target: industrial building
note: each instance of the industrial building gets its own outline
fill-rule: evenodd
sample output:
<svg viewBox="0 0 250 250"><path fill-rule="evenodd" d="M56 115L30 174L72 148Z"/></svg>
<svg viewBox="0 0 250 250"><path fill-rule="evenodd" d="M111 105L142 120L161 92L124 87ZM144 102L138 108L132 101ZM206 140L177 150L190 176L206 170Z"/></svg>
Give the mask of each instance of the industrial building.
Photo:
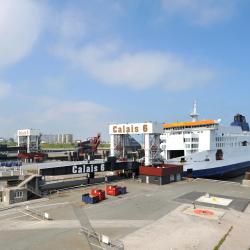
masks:
<svg viewBox="0 0 250 250"><path fill-rule="evenodd" d="M43 134L41 137L41 143L45 143L52 144L57 143L57 135L53 134Z"/></svg>
<svg viewBox="0 0 250 250"><path fill-rule="evenodd" d="M73 142L73 134L59 134L58 133L56 142L60 144L72 144Z"/></svg>

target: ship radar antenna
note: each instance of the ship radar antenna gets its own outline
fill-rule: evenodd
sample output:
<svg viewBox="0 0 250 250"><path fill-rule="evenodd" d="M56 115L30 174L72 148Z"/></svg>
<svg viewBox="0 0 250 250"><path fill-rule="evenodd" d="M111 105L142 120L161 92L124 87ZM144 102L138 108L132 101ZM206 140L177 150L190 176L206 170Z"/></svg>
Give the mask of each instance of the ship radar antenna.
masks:
<svg viewBox="0 0 250 250"><path fill-rule="evenodd" d="M190 114L191 117L193 122L197 121L198 119L199 114L197 112L197 104L195 100L193 104L193 109L191 113Z"/></svg>

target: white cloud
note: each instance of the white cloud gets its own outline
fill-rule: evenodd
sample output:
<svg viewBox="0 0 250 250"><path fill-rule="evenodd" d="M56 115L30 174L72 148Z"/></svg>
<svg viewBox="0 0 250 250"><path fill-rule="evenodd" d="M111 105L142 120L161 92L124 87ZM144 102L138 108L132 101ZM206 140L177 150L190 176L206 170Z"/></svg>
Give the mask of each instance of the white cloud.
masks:
<svg viewBox="0 0 250 250"><path fill-rule="evenodd" d="M58 13L54 10L53 16L49 17L51 18L51 22L56 33L63 39L71 42L75 42L80 40L80 39L84 37L87 32L89 25L87 25L87 19L86 15L81 8L76 8L70 7L72 8L67 8L62 11L63 12L58 12Z"/></svg>
<svg viewBox="0 0 250 250"><path fill-rule="evenodd" d="M202 26L211 25L220 21L222 21L232 17L235 11L235 7L237 0L234 1L230 0L162 0L162 2L164 9L168 15L173 16L177 15L178 16L183 17L187 20L193 24Z"/></svg>
<svg viewBox="0 0 250 250"><path fill-rule="evenodd" d="M57 102L47 108L41 118L46 122L54 121L59 122L66 122L67 120L71 120L69 121L75 123L78 121L82 121L86 119L95 119L99 115L105 112L107 112L107 108L103 107L102 106L92 102L82 101L77 102L61 101L62 102Z"/></svg>
<svg viewBox="0 0 250 250"><path fill-rule="evenodd" d="M125 14L123 8L123 4L117 1L111 1L96 0L92 1L81 1L77 4L73 3L73 1L65 6L64 8L59 10L55 9L51 10L50 21L50 28L56 35L59 40L64 40L64 42L75 44L84 42L82 40L89 40L94 38L106 36L107 34L111 34L113 29L116 24L117 18Z"/></svg>
<svg viewBox="0 0 250 250"><path fill-rule="evenodd" d="M29 119L29 125L31 125L42 130L43 133L47 133L50 132L54 133L65 132L70 132L82 138L87 137L96 133L101 132L105 133L107 130L106 121L105 123L106 115L111 111L106 107L101 105L94 102L88 101L74 101L60 100L50 97L46 97L37 99L36 104L37 110L32 111L25 114Z"/></svg>
<svg viewBox="0 0 250 250"><path fill-rule="evenodd" d="M138 52L132 53L122 52L115 43L109 43L107 46L97 46L91 45L76 49L64 47L60 48L57 52L61 55L72 61L75 65L79 66L88 74L104 83L115 86L122 86L122 85L137 89L145 89L155 85L156 86L161 86L166 89L171 90L179 90L191 88L195 86L200 86L206 84L214 78L215 74L212 70L198 66L197 66L178 57L173 55L159 52Z"/></svg>
<svg viewBox="0 0 250 250"><path fill-rule="evenodd" d="M43 134L52 133L56 134L59 133L73 133L76 139L77 138L83 139L94 135L99 132L101 133L103 138L106 138L108 133L108 118L112 112L108 107L89 101L77 101L72 100L68 101L65 99L57 99L51 96L36 97L32 96L26 96L26 100L18 99L20 112L12 113L2 105L2 115L1 119L5 122L2 125L2 133L10 136L16 132L16 130L23 128L35 128L40 130ZM1 92L1 86L0 88L0 94Z"/></svg>
<svg viewBox="0 0 250 250"><path fill-rule="evenodd" d="M37 1L31 0L7 0L0 0L0 65L0 69L4 67L17 62L21 59L29 54L42 29L43 23L44 9L42 5Z"/></svg>
<svg viewBox="0 0 250 250"><path fill-rule="evenodd" d="M3 82L0 82L0 98L4 98L8 96L10 93L12 88L11 84Z"/></svg>

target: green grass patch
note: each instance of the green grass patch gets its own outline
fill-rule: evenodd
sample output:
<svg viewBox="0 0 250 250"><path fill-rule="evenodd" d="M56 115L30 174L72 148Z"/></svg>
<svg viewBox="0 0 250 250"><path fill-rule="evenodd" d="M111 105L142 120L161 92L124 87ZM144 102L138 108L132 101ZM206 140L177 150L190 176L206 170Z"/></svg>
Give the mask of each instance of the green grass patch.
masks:
<svg viewBox="0 0 250 250"><path fill-rule="evenodd" d="M100 148L110 148L110 144L106 143L108 144L101 144L97 147Z"/></svg>
<svg viewBox="0 0 250 250"><path fill-rule="evenodd" d="M41 143L41 148L44 149L66 149L64 148L69 149L74 149L75 145L73 144L53 144L43 143L42 145Z"/></svg>
<svg viewBox="0 0 250 250"><path fill-rule="evenodd" d="M41 143L41 148L44 149L73 149L75 148L75 144L55 144L57 143L51 144L47 143L43 143L42 145ZM97 147L101 149L104 148L110 148L110 144L106 143L102 143L104 144L101 144Z"/></svg>
<svg viewBox="0 0 250 250"><path fill-rule="evenodd" d="M226 233L214 248L213 250L219 250L222 245L225 241L231 231L232 231L233 227L234 226L231 226L227 233Z"/></svg>
<svg viewBox="0 0 250 250"><path fill-rule="evenodd" d="M6 145L7 143L7 146L17 146L17 143L15 142L1 142L0 145Z"/></svg>

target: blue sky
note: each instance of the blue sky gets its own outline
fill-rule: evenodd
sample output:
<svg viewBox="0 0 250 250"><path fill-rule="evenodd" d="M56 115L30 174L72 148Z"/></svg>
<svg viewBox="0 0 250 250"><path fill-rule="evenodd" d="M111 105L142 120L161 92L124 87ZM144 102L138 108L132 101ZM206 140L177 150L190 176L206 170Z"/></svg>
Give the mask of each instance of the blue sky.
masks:
<svg viewBox="0 0 250 250"><path fill-rule="evenodd" d="M135 122L150 121L169 122L187 120L193 101L197 99L200 118L216 119L221 118L224 124L230 123L235 113L240 112L244 114L250 119L249 79L250 71L250 51L249 47L250 41L250 2L245 0L90 0L65 1L61 0L40 1L30 0L0 0L0 67L1 137L13 136L17 129L26 128L38 128L44 133L73 133L76 138L85 138L100 132L107 139L108 124L115 122Z"/></svg>

